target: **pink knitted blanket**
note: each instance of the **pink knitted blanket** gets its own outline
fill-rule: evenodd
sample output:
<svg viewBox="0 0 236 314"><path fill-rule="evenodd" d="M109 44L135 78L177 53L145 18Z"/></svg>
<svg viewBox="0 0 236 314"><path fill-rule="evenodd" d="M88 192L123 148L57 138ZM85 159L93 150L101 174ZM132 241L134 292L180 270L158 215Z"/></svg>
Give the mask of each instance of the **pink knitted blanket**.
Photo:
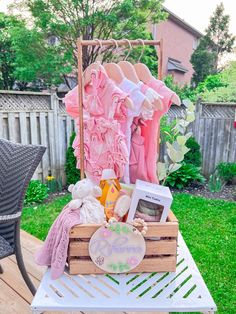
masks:
<svg viewBox="0 0 236 314"><path fill-rule="evenodd" d="M63 274L66 262L68 249L69 237L69 233L71 228L75 225L80 224L80 215L79 210L72 210L66 205L52 225L42 248L36 253L35 258L36 263L42 266L51 266L51 279L57 279Z"/></svg>

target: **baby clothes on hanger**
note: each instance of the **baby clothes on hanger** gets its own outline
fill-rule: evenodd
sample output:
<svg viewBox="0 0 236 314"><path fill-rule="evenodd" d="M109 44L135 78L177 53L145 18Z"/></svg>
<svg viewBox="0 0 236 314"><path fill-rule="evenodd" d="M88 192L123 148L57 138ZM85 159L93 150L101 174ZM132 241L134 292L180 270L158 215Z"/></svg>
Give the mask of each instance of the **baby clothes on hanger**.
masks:
<svg viewBox="0 0 236 314"><path fill-rule="evenodd" d="M160 119L163 115L167 113L172 103L172 97L176 94L172 90L167 87L162 81L153 78L146 84L163 97L162 101L163 103L163 109L161 110L155 111L154 115L152 120L146 122L146 126L141 128L142 132L141 133L145 140L145 154L147 162L147 171L148 177L150 182L155 183L159 183L157 176L157 171L156 166L158 157L157 154L157 138L159 130Z"/></svg>
<svg viewBox="0 0 236 314"><path fill-rule="evenodd" d="M136 84L126 78L124 78L122 82L119 84L119 88L125 92L129 94L129 96L133 102L134 103L134 107L132 110L130 109L127 110L127 117L126 122L121 124L122 129L125 135L127 144L128 152L128 153L130 157L131 145L131 129L132 123L134 118L140 116L142 112L142 106L143 102L145 99L145 97ZM129 168L129 162L125 167L124 178L123 178L125 183L130 183Z"/></svg>
<svg viewBox="0 0 236 314"><path fill-rule="evenodd" d="M91 73L91 84L86 85L84 88L84 97L83 101L84 113L84 118L91 116L101 116L105 118L118 120L124 122L126 118L127 113L127 109L125 105L125 101L128 96L128 94L124 92L119 88L116 85L106 74L103 70L93 70ZM78 85L75 88L66 94L64 100L66 107L67 113L75 119L79 117L78 98Z"/></svg>
<svg viewBox="0 0 236 314"><path fill-rule="evenodd" d="M105 72L101 70L93 70L91 74L91 84L84 86L84 99L83 103L84 109L84 143L85 165L85 173L92 181L98 183L100 179L103 169L110 168L114 170L118 178L124 177L124 167L128 164L129 156L125 137L121 129L119 122L126 123L127 115L127 109L125 105L125 101L128 96L128 94L119 89L111 79L109 79ZM73 89L65 99L67 112L73 117L77 119L79 115L77 101L78 94ZM74 153L77 158L77 168L80 168L80 138L78 133L73 143ZM80 125L78 119L76 124Z"/></svg>
<svg viewBox="0 0 236 314"><path fill-rule="evenodd" d="M131 129L136 131L132 131L131 144L130 165L129 170L130 168L130 182L135 183L137 179L146 181L150 181L147 174L147 164L146 166L147 161L145 157L145 146L144 148L145 138L141 134L141 126L145 127L146 124L142 122L141 118L139 119L135 118L132 125ZM147 98L153 106L150 112L150 116L145 120L152 120L154 113L157 109L156 99L162 99L162 97L151 88L146 85L143 82L139 81L138 85L141 91Z"/></svg>

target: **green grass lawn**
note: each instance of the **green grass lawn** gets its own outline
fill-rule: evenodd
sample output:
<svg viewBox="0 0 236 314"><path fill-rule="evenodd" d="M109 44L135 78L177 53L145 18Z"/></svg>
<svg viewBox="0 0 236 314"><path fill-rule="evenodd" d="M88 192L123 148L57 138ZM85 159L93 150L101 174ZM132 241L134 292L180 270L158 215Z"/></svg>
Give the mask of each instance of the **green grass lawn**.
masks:
<svg viewBox="0 0 236 314"><path fill-rule="evenodd" d="M228 202L221 200L212 200L194 196L187 194L175 194L172 209L179 220L181 232L214 299L218 307L218 314L236 314L236 291L235 287L236 269L236 238L235 234L236 218L236 202ZM53 202L36 206L28 207L23 210L22 224L22 228L40 239L44 240L52 223L65 204L70 200L70 194L56 199Z"/></svg>

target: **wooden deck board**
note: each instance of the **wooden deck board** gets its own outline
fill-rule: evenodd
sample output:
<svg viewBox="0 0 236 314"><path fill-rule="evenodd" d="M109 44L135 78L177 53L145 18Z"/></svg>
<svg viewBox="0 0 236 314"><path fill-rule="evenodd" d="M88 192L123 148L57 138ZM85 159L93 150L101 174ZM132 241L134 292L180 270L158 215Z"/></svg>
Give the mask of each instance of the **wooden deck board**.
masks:
<svg viewBox="0 0 236 314"><path fill-rule="evenodd" d="M4 274L0 274L0 313L17 314L21 313L26 314L31 313L30 305L33 297L24 282L22 278L16 263L15 257L11 256L0 261L2 266L4 270ZM41 267L37 265L34 261L34 255L41 245L42 245L42 241L41 241L29 234L24 231L21 231L21 239L22 251L27 271L37 288L42 277L46 267ZM50 314L58 314L63 312L50 312ZM96 314L106 314L101 312L96 312ZM127 314L135 314L132 312L127 312ZM156 314L168 314L166 313L155 313ZM91 314L93 313L87 312L84 314ZM146 314L148 313L140 312L140 314ZM123 314L124 312L116 313L117 314ZM148 314L154 314L149 312Z"/></svg>

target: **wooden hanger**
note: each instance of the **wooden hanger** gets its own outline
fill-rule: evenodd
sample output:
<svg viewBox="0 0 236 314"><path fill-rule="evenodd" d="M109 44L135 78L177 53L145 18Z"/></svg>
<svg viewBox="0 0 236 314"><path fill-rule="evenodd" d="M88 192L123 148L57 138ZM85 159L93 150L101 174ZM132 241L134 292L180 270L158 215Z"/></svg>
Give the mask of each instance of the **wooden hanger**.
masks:
<svg viewBox="0 0 236 314"><path fill-rule="evenodd" d="M138 75L139 80L143 81L145 84L149 83L152 78L152 75L149 69L145 64L141 63L137 63L132 66L134 67L137 77Z"/></svg>
<svg viewBox="0 0 236 314"><path fill-rule="evenodd" d="M107 74L115 83L119 85L123 80L125 77L120 67L115 63L108 63L104 65L103 65L105 69Z"/></svg>
<svg viewBox="0 0 236 314"><path fill-rule="evenodd" d="M118 65L121 69L127 79L128 79L136 84L138 84L140 81L133 66L130 62L126 61L120 61L118 64Z"/></svg>
<svg viewBox="0 0 236 314"><path fill-rule="evenodd" d="M180 106L181 106L181 101L179 96L175 93L174 94L171 98L171 100L175 105Z"/></svg>
<svg viewBox="0 0 236 314"><path fill-rule="evenodd" d="M122 71L127 79L128 79L136 84L138 84L140 80L139 79L133 66L130 62L127 61L127 59L131 52L132 48L131 42L127 39L123 39L126 40L128 42L129 46L130 49L125 58L124 61L120 61L118 64L122 70Z"/></svg>

